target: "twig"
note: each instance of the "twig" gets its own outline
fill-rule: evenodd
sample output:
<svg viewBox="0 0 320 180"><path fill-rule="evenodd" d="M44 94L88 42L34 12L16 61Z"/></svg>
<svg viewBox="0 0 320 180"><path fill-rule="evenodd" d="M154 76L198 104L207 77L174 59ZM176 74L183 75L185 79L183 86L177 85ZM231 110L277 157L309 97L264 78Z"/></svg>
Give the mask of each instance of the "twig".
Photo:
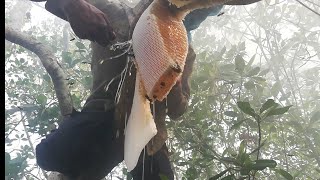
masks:
<svg viewBox="0 0 320 180"><path fill-rule="evenodd" d="M244 0L246 1L242 0L232 0L224 4L227 5L248 5L254 3L256 3L262 0Z"/></svg>
<svg viewBox="0 0 320 180"><path fill-rule="evenodd" d="M28 130L25 122L22 118L22 122L24 130L28 140L28 142L32 150L33 155L36 156L36 154L35 149L31 140L31 138L28 132ZM44 174L45 178L47 179L48 177L46 173L45 174L44 170L41 169L43 174ZM21 114L22 115L23 115L22 111Z"/></svg>
<svg viewBox="0 0 320 180"><path fill-rule="evenodd" d="M283 149L285 158L285 162L286 170L287 172L289 170L288 165L289 167L288 162L287 151L285 138L284 135L283 126L281 126L281 135L283 143L283 147L284 145Z"/></svg>
<svg viewBox="0 0 320 180"><path fill-rule="evenodd" d="M257 118L258 130L258 137L259 135L258 140L258 147L261 147L261 141L262 137L261 128L261 121L260 117ZM257 158L255 159L259 160L260 152L260 148L258 148L257 153Z"/></svg>
<svg viewBox="0 0 320 180"><path fill-rule="evenodd" d="M24 120L25 116L25 115L21 117L21 121L20 119L17 123L11 130L5 138L6 140L8 138L10 134L14 131L19 124Z"/></svg>
<svg viewBox="0 0 320 180"><path fill-rule="evenodd" d="M320 13L317 12L309 7L305 4L300 1L301 0L296 0L297 2L306 8L319 16L320 16Z"/></svg>
<svg viewBox="0 0 320 180"><path fill-rule="evenodd" d="M304 0L314 5L315 6L320 7L320 5L308 0Z"/></svg>

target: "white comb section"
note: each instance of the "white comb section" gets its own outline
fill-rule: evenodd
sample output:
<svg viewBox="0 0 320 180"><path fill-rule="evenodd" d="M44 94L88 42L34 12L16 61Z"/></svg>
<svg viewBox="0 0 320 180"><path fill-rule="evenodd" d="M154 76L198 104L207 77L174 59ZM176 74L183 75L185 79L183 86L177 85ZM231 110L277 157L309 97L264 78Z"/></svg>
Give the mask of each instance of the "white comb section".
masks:
<svg viewBox="0 0 320 180"><path fill-rule="evenodd" d="M150 13L152 3L144 12L139 19L134 30L132 37L133 45L133 49L138 69L140 73L148 96L152 99L152 92L153 88L163 73L167 70L170 65L174 64L171 57L166 50L164 43L157 24L157 17Z"/></svg>
<svg viewBox="0 0 320 180"><path fill-rule="evenodd" d="M132 107L131 111L126 128L124 146L124 160L129 172L134 169L138 161L140 155L143 149L150 140L156 135L157 131L156 125L152 116L149 102L142 93L143 91L140 81L141 81L139 73L138 72L136 76L135 89Z"/></svg>

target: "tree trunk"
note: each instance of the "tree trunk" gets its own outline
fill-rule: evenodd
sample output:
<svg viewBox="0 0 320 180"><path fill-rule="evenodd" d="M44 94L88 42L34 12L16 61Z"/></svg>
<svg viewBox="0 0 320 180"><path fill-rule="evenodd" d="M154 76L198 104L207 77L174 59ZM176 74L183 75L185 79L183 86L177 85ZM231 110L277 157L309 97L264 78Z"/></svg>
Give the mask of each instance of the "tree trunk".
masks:
<svg viewBox="0 0 320 180"><path fill-rule="evenodd" d="M109 60L109 58L123 53L119 51L113 51L109 49L110 47L105 48L96 43L92 43L92 59L91 66L93 78L92 94L87 100L84 110L89 111L101 111L115 105L115 97L121 77L119 76L127 64L128 68L125 78L123 86L120 93L121 95L118 104L116 104L116 109L115 118L120 139L124 139L124 132L125 122L130 113L135 85L135 76L136 70L133 62L127 63L128 59L126 55ZM190 91L188 83L188 79L191 73L193 63L195 59L195 55L193 50L190 46L184 73L181 81L176 84L168 96L168 100L164 100L161 102L155 102L155 121L158 129L158 133L148 145L146 149L145 166L144 179L160 179L158 174L161 173L171 179L173 179L173 174L169 162L168 151L165 145L165 141L167 138L167 132L165 124L166 112L168 107L168 115L174 119L182 115L186 109ZM116 38L115 42L122 42L130 40L134 26L140 16L146 7L150 4L150 0L141 1L136 7L132 9L123 4L100 0L90 2L106 14L109 19L116 34ZM142 156L142 152L138 164L132 172L134 179L141 179L143 166ZM115 157L123 157L123 146ZM108 91L104 90L111 80L112 82L109 86ZM105 61L101 64L101 60ZM123 145L123 140L120 141Z"/></svg>
<svg viewBox="0 0 320 180"><path fill-rule="evenodd" d="M121 77L120 75L127 64L127 57L126 55L109 60L109 58L122 53L120 50L116 51L110 50L110 47L103 47L96 43L92 43L92 58L91 67L93 79L92 94L87 100L84 110L87 111L102 111L116 105L115 119L117 126L117 130L119 133L119 138L120 146L114 157L117 158L119 163L123 160L124 134L125 120L129 117L135 84L135 68L132 62L128 63L128 71L125 75L125 79L118 105L115 103L115 99ZM116 40L113 42L124 42L131 39L130 34L133 29L130 23L136 21L134 15L134 10L123 4L105 1L98 1L90 2L106 14L109 19L116 34ZM155 155L154 161L149 161L145 165L145 179L159 179L158 175L159 171L164 172L167 177L173 177L166 151L168 150L164 148ZM162 106L156 106L157 110L156 119L159 135L155 136L162 142L159 146L161 148L167 136L164 124L165 114L165 108L162 102ZM142 158L140 158L138 164L132 173L134 179L141 179L142 173ZM140 3L138 7L140 7L140 15L148 2L144 3ZM166 158L168 163L163 163L162 158ZM112 81L107 91L105 88L110 82ZM151 167L155 168L150 174ZM147 156L146 160L151 158ZM105 61L101 64L101 60ZM161 170L166 168L166 171Z"/></svg>

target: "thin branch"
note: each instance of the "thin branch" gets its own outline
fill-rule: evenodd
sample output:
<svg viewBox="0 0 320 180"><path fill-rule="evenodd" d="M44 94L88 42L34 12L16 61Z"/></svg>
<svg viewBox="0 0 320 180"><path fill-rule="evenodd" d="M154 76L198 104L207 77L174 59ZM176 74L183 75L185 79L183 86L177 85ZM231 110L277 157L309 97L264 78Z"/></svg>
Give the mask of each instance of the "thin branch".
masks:
<svg viewBox="0 0 320 180"><path fill-rule="evenodd" d="M25 178L27 174L28 175L29 175L38 180L42 180L40 178L30 172L25 172Z"/></svg>
<svg viewBox="0 0 320 180"><path fill-rule="evenodd" d="M256 159L259 160L260 152L261 142L262 138L261 127L261 120L259 116L256 120L258 125L258 146L257 155Z"/></svg>
<svg viewBox="0 0 320 180"><path fill-rule="evenodd" d="M14 126L7 135L6 137L5 135L5 140L7 140L7 139L11 133L15 130L16 130L17 126L23 121L24 121L25 115L23 115L19 121L18 120L17 124L14 125Z"/></svg>
<svg viewBox="0 0 320 180"><path fill-rule="evenodd" d="M311 8L307 6L307 5L303 3L299 0L296 0L297 2L306 8L319 16L320 16L320 13L318 12L317 12Z"/></svg>
<svg viewBox="0 0 320 180"><path fill-rule="evenodd" d="M73 108L72 101L70 93L69 88L66 81L66 76L61 67L58 63L52 51L50 50L51 48L44 44L15 30L5 25L5 36L6 40L19 45L35 53L40 59L44 67L50 76L52 80L55 90L59 104L60 109L63 116L65 116L71 113Z"/></svg>
<svg viewBox="0 0 320 180"><path fill-rule="evenodd" d="M284 128L283 130L284 126L282 124L281 129L281 136L283 143L283 149L285 160L285 167L287 172L289 169L288 159L287 154L286 139L284 135Z"/></svg>
<svg viewBox="0 0 320 180"><path fill-rule="evenodd" d="M34 146L31 140L31 138L29 134L27 126L24 120L22 120L23 127L28 140L29 145L30 145L33 155L36 156L36 154ZM47 179L48 176L43 169L41 169L43 174L44 174L45 178ZM21 111L21 115L23 115L23 114Z"/></svg>
<svg viewBox="0 0 320 180"><path fill-rule="evenodd" d="M227 5L247 5L261 1L262 0L234 0L230 1L224 4Z"/></svg>
<svg viewBox="0 0 320 180"><path fill-rule="evenodd" d="M315 6L319 7L320 9L320 5L308 0L304 0L314 5Z"/></svg>
<svg viewBox="0 0 320 180"><path fill-rule="evenodd" d="M32 111L37 109L39 107L35 105L31 105L27 104L26 105L18 106L10 109L6 109L5 112L9 114L14 114L15 112L22 111Z"/></svg>

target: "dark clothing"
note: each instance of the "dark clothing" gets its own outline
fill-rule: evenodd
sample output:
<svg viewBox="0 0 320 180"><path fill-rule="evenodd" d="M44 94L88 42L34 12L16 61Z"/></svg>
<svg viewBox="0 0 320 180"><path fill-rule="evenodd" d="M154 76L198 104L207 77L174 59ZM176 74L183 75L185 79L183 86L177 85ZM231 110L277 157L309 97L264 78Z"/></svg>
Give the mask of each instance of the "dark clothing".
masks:
<svg viewBox="0 0 320 180"><path fill-rule="evenodd" d="M114 119L113 117L114 109L106 112L75 112L68 118L63 121L59 126L59 128L53 131L36 146L36 153L37 163L42 169L50 171L57 171L71 178L76 178L87 179L84 177L90 177L89 179L95 180L91 177L96 177L95 179L100 180L118 164L123 160L123 152L119 154L119 151L123 150L123 137L116 138L116 130L114 130Z"/></svg>

